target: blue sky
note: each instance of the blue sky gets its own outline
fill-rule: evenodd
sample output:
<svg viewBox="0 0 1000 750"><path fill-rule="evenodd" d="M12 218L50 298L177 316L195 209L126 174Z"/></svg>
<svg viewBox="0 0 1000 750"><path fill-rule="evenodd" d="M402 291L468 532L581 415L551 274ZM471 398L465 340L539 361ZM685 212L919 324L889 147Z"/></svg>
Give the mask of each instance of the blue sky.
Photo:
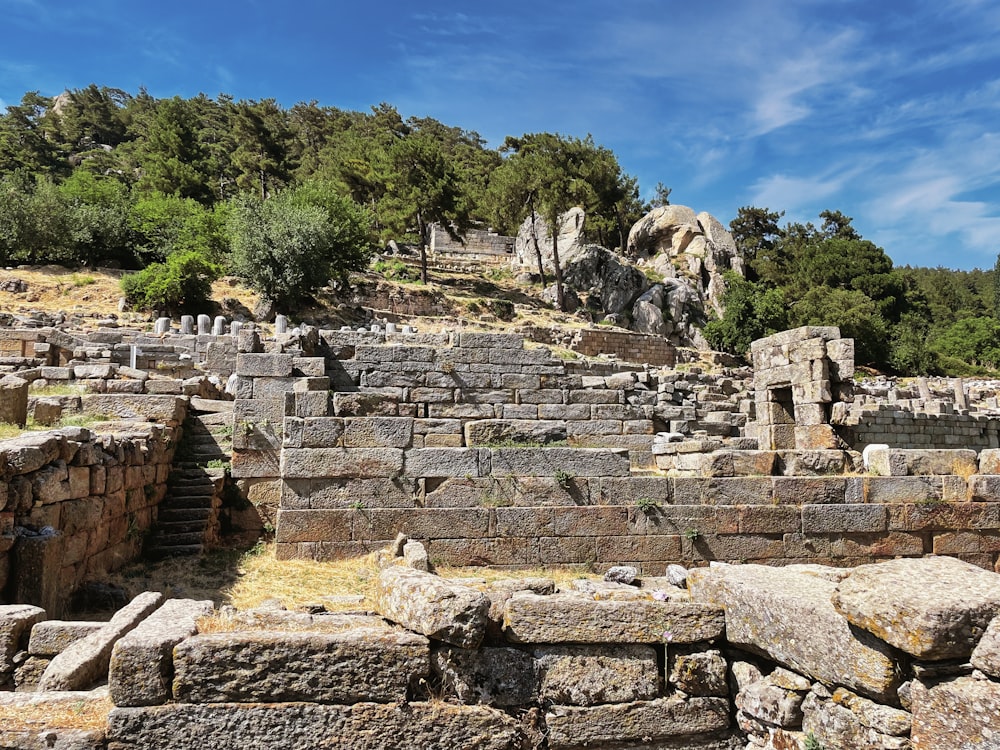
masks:
<svg viewBox="0 0 1000 750"><path fill-rule="evenodd" d="M50 95L94 83L135 91L143 85L156 97L231 94L238 99L275 98L285 106L307 101L359 110L386 100L406 115L429 116L479 133L495 146L508 134L548 131L594 139L615 151L624 169L637 177L647 198L659 181L673 188L672 201L708 211L727 224L743 204L786 211L785 220L809 221L827 207L854 216L857 230L886 249L897 264L992 268L1000 247L1000 4L992 0L705 0L698 3L669 0L498 0L492 3L310 0L280 4L254 0L175 0L159 3L128 0L0 0L0 105L15 103L29 89Z"/></svg>

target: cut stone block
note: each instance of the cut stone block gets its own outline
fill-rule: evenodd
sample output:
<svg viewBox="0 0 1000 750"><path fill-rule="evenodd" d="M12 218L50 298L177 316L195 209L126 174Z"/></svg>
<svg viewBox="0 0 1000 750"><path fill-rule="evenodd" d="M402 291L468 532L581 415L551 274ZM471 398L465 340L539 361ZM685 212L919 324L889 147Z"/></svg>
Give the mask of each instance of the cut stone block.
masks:
<svg viewBox="0 0 1000 750"><path fill-rule="evenodd" d="M163 595L157 592L146 592L139 595L115 614L105 627L78 641L54 658L46 670L39 684L39 690L45 691L58 690L78 690L87 688L106 677L114 643L133 629L162 603Z"/></svg>
<svg viewBox="0 0 1000 750"><path fill-rule="evenodd" d="M555 645L533 649L539 672L539 696L541 700L556 704L587 706L608 703L619 703L656 699L659 691L658 665L656 652L652 646L634 645L604 646L576 645Z"/></svg>
<svg viewBox="0 0 1000 750"><path fill-rule="evenodd" d="M955 558L945 557L927 557L915 559L898 559L855 568L848 577L838 584L832 598L833 607L854 625L920 659L968 658L994 616L1000 612L1000 576Z"/></svg>
<svg viewBox="0 0 1000 750"><path fill-rule="evenodd" d="M574 477L609 477L630 475L630 463L627 451L580 448L497 448L490 451L491 471L494 476L552 476L565 474Z"/></svg>
<svg viewBox="0 0 1000 750"><path fill-rule="evenodd" d="M993 619L972 654L971 661L973 666L993 678L1000 680L1000 616Z"/></svg>
<svg viewBox="0 0 1000 750"><path fill-rule="evenodd" d="M531 655L517 649L502 647L485 647L477 650L446 647L434 650L431 656L431 662L435 672L440 675L447 690L453 691L458 700L466 704L481 703L499 707L524 706L536 700L538 691L535 663Z"/></svg>
<svg viewBox="0 0 1000 750"><path fill-rule="evenodd" d="M103 627L106 623L102 622L48 620L39 622L32 628L28 646L28 653L34 656L42 656L51 657L60 653L75 642L89 635Z"/></svg>
<svg viewBox="0 0 1000 750"><path fill-rule="evenodd" d="M109 415L119 418L171 424L178 424L183 421L186 409L186 398L169 395L115 394L90 394L82 397L83 411L90 414Z"/></svg>
<svg viewBox="0 0 1000 750"><path fill-rule="evenodd" d="M841 688L833 693L832 698L824 689L822 697L814 691L809 694L803 704L802 730L810 734L825 747L898 749L907 750L910 746L908 737L911 727L911 715L905 711L878 704Z"/></svg>
<svg viewBox="0 0 1000 750"><path fill-rule="evenodd" d="M32 627L46 617L46 611L36 606L20 604L0 605L0 674L10 673L14 667L12 659L23 646Z"/></svg>
<svg viewBox="0 0 1000 750"><path fill-rule="evenodd" d="M727 672L727 662L721 651L714 649L703 650L698 647L672 646L667 649L667 665L666 674L667 682L686 694L694 696L715 696L722 697L728 695Z"/></svg>
<svg viewBox="0 0 1000 750"><path fill-rule="evenodd" d="M346 478L397 477L403 472L403 450L394 448L316 448L314 449L284 449L281 454L281 475L284 479L307 478Z"/></svg>
<svg viewBox="0 0 1000 750"><path fill-rule="evenodd" d="M331 747L340 750L399 750L404 747L426 750L455 750L460 747L480 750L521 750L523 737L516 720L499 710L481 706L456 706L441 702L396 704L357 703L352 706L314 704L297 702L257 704L179 704L142 708L114 708L110 714L108 730L109 750L147 750L151 748L172 748L176 750L203 750L207 748L240 748L244 750L282 750Z"/></svg>
<svg viewBox="0 0 1000 750"><path fill-rule="evenodd" d="M829 685L844 685L883 702L893 702L900 679L890 647L867 632L852 630L847 619L834 609L830 599L837 584L814 575L761 565L720 565L689 570L688 586L693 598L725 608L726 637L730 644L767 657L789 668Z"/></svg>
<svg viewBox="0 0 1000 750"><path fill-rule="evenodd" d="M648 701L588 707L554 706L546 716L550 750L575 750L582 747L647 746L651 743L717 732L729 727L729 704L725 698L693 698L686 700L672 697Z"/></svg>
<svg viewBox="0 0 1000 750"><path fill-rule="evenodd" d="M977 472L978 466L977 455L974 450L963 449L959 450L927 449L901 449L889 448L870 451L869 457L869 469L873 474L885 476L961 475L968 476Z"/></svg>
<svg viewBox="0 0 1000 750"><path fill-rule="evenodd" d="M508 600L504 617L504 630L509 641L524 643L688 643L711 640L722 635L724 628L724 615L720 608L706 604L680 601L659 601L651 599L627 600L596 600L591 597L569 594L543 596L519 591Z"/></svg>
<svg viewBox="0 0 1000 750"><path fill-rule="evenodd" d="M375 608L382 616L411 630L462 648L477 648L485 635L490 601L486 595L468 586L441 578L433 574L406 568L388 568L380 573L375 586Z"/></svg>
<svg viewBox="0 0 1000 750"><path fill-rule="evenodd" d="M405 701L409 684L429 674L429 650L427 638L401 630L390 632L383 629L355 629L340 633L232 632L197 635L180 642L174 650L173 694L177 701L195 703L242 703L303 701L325 703L385 702Z"/></svg>
<svg viewBox="0 0 1000 750"><path fill-rule="evenodd" d="M109 667L109 686L112 699L117 706L153 705L167 702L171 698L170 681L173 675L172 651L174 647L184 639L197 633L197 620L214 612L213 602L184 599L172 599L167 601L136 628L114 644Z"/></svg>

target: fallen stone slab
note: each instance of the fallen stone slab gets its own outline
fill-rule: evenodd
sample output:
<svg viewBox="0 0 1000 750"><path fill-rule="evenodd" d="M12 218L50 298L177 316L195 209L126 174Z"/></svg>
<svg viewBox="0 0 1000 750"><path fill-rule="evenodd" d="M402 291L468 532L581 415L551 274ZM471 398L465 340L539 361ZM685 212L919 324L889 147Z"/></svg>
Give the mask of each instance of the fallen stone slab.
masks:
<svg viewBox="0 0 1000 750"><path fill-rule="evenodd" d="M968 657L995 615L1000 612L1000 575L951 557L927 557L912 559L899 559L857 567L837 586L832 598L834 608L856 626L920 659L931 660Z"/></svg>
<svg viewBox="0 0 1000 750"><path fill-rule="evenodd" d="M357 703L352 706L303 703L231 704L176 704L139 708L115 708L109 716L108 750L148 750L168 747L174 750L204 750L208 748L239 748L243 750L282 750L329 747L338 750L399 750L404 747L425 750L455 750L460 747L480 750L522 750L523 737L515 720L502 711L483 706L457 706L439 702L400 704Z"/></svg>
<svg viewBox="0 0 1000 750"><path fill-rule="evenodd" d="M557 594L542 596L526 592L517 592L507 602L504 617L504 632L510 641L520 643L688 643L711 640L722 635L725 627L725 615L720 607L703 603L651 599L601 600L574 594Z"/></svg>
<svg viewBox="0 0 1000 750"><path fill-rule="evenodd" d="M374 601L376 611L389 620L430 638L464 648L477 648L482 641L486 631L490 600L485 594L469 586L442 578L433 574L408 568L392 567L382 571L375 584Z"/></svg>
<svg viewBox="0 0 1000 750"><path fill-rule="evenodd" d="M443 647L434 651L431 656L432 668L441 678L446 690L460 701L469 704L480 703L498 707L526 706L536 700L538 692L536 668L534 660L530 654L517 649L505 647L484 647L480 649L463 649L451 647Z"/></svg>
<svg viewBox="0 0 1000 750"><path fill-rule="evenodd" d="M609 703L620 703L655 699L659 693L659 670L656 652L652 646L640 645L561 645L535 648L533 652L538 666L540 699L553 704L587 706Z"/></svg>
<svg viewBox="0 0 1000 750"><path fill-rule="evenodd" d="M647 744L722 731L729 727L729 704L725 698L691 698L687 700L673 697L654 700L586 707L555 706L546 715L550 750L574 750L578 748Z"/></svg>
<svg viewBox="0 0 1000 750"><path fill-rule="evenodd" d="M186 638L196 634L198 620L214 612L214 604L209 600L173 599L167 601L134 629L114 644L109 665L109 689L114 703L119 706L153 705L167 702L171 696L171 681L173 677L172 653L175 646Z"/></svg>
<svg viewBox="0 0 1000 750"><path fill-rule="evenodd" d="M942 682L928 689L919 683L914 684L912 709L913 719L911 738L912 750L942 750L947 747L962 750L986 750L1000 747L1000 683L972 677L960 677L953 680Z"/></svg>
<svg viewBox="0 0 1000 750"><path fill-rule="evenodd" d="M843 685L882 702L895 702L895 692L901 680L891 647L868 632L852 629L847 619L834 609L830 599L837 584L820 577L768 566L715 564L710 567L689 570L688 585L693 599L724 607L726 636L729 644L769 658L788 668L831 686Z"/></svg>
<svg viewBox="0 0 1000 750"><path fill-rule="evenodd" d="M119 639L139 625L142 620L159 607L163 600L162 594L155 592L146 592L137 596L127 605L116 613L105 626L73 644L53 659L45 671L39 684L39 690L43 691L84 689L106 678L113 646Z"/></svg>
<svg viewBox="0 0 1000 750"><path fill-rule="evenodd" d="M44 620L46 613L44 609L31 605L15 604L13 605L0 605L0 675L9 673L14 669L13 658L24 642L32 627L38 622Z"/></svg>
<svg viewBox="0 0 1000 750"><path fill-rule="evenodd" d="M59 654L75 642L93 633L108 623L97 621L79 621L45 620L37 623L32 627L27 650L30 655L35 656L52 657Z"/></svg>
<svg viewBox="0 0 1000 750"><path fill-rule="evenodd" d="M401 630L389 634L384 630L357 629L341 633L235 632L197 635L180 642L173 650L173 694L177 701L199 703L243 703L300 701L339 703L405 701L409 684L429 674L429 642L422 636Z"/></svg>

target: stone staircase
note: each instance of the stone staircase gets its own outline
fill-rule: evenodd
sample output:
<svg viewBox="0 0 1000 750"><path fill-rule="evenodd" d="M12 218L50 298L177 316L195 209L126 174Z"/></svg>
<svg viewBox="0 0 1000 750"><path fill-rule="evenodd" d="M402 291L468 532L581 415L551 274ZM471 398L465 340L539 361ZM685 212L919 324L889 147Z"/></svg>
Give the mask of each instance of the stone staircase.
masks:
<svg viewBox="0 0 1000 750"><path fill-rule="evenodd" d="M188 415L183 427L183 434L167 483L167 495L159 506L156 523L147 541L145 555L154 558L200 554L219 540L219 512L227 479L227 468L232 449L232 402L192 398Z"/></svg>

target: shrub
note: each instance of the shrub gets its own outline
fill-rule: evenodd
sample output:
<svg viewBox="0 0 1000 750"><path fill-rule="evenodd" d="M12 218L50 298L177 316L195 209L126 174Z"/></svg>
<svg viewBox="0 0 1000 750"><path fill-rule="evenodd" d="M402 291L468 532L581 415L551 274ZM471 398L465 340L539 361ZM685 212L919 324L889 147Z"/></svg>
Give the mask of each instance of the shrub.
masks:
<svg viewBox="0 0 1000 750"><path fill-rule="evenodd" d="M141 271L123 276L121 286L127 301L134 307L142 310L158 310L171 313L204 309L210 299L212 282L220 276L220 269L195 250L170 255L164 263L153 263Z"/></svg>

